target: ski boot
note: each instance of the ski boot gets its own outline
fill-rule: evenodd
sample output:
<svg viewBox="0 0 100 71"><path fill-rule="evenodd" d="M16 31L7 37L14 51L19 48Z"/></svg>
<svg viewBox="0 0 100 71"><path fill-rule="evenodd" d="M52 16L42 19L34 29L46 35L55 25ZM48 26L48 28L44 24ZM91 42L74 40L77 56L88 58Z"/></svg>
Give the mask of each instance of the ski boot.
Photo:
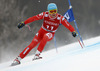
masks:
<svg viewBox="0 0 100 71"><path fill-rule="evenodd" d="M40 54L35 54L34 58L33 59L33 60L42 59L42 57L40 57Z"/></svg>
<svg viewBox="0 0 100 71"><path fill-rule="evenodd" d="M12 66L18 65L21 64L20 60L22 59L20 57L16 57L16 58L11 65Z"/></svg>

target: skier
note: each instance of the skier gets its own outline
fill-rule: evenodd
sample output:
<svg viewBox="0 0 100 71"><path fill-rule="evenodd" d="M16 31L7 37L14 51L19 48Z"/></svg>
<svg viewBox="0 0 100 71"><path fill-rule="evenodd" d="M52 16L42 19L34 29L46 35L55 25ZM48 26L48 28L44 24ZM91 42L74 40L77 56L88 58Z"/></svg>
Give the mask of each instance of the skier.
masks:
<svg viewBox="0 0 100 71"><path fill-rule="evenodd" d="M43 23L42 26L38 32L35 36L30 44L20 53L18 57L15 57L17 58L13 61L12 66L15 65L17 65L21 63L21 61L20 63L21 59L23 59L38 43L39 45L36 52L34 57L33 60L37 59L41 59L43 57L40 57L40 54L43 50L47 42L53 39L54 35L57 30L57 29L61 23L63 25L71 32L72 32L72 36L75 37L77 36L77 32L76 34L75 30L67 21L63 16L57 13L58 11L57 7L55 3L52 3L48 4L47 10L49 11L43 12L35 16L29 18L23 22L19 23L18 26L19 29L26 25L26 24L30 23L34 21L43 19Z"/></svg>

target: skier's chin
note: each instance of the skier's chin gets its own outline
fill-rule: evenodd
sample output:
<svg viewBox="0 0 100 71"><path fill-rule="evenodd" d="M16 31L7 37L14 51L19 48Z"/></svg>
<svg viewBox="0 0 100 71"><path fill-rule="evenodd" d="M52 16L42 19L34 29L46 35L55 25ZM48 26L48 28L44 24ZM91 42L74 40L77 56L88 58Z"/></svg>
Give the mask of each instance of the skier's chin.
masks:
<svg viewBox="0 0 100 71"><path fill-rule="evenodd" d="M56 17L56 13L52 14L49 15L53 18Z"/></svg>

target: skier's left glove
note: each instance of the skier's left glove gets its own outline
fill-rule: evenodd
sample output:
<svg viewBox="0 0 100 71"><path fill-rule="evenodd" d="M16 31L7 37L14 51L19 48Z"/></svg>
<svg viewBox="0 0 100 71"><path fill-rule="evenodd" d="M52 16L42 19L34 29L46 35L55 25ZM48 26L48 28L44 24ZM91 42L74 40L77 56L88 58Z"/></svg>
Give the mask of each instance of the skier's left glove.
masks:
<svg viewBox="0 0 100 71"><path fill-rule="evenodd" d="M79 34L75 31L73 31L72 34L73 37L77 37L78 35Z"/></svg>
<svg viewBox="0 0 100 71"><path fill-rule="evenodd" d="M24 22L18 23L18 26L16 26L20 29L24 26L25 26Z"/></svg>

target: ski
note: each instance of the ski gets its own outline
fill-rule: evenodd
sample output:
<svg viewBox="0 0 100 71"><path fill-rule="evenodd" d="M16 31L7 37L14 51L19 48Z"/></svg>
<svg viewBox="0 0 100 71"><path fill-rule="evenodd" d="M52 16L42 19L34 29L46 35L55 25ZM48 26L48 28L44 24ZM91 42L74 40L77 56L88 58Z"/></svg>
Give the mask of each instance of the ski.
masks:
<svg viewBox="0 0 100 71"><path fill-rule="evenodd" d="M43 58L41 57L37 58L34 58L32 61L38 60Z"/></svg>

